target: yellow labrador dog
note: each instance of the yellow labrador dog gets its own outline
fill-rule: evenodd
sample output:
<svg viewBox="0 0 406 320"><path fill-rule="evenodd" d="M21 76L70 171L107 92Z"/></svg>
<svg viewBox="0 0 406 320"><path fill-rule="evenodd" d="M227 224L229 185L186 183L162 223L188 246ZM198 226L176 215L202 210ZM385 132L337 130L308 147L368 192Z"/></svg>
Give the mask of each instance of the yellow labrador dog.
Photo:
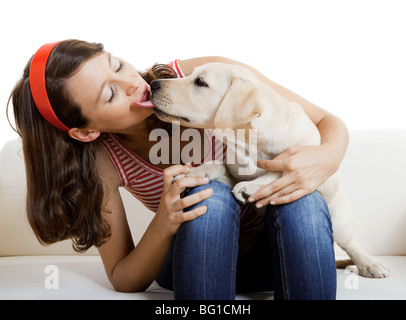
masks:
<svg viewBox="0 0 406 320"><path fill-rule="evenodd" d="M207 163L192 169L188 176L206 176L226 182L233 188L233 194L238 201L245 202L248 196L280 177L281 172L271 172L255 167L256 161L252 155L261 159L271 159L291 146L300 145L320 145L320 135L315 125L307 116L301 106L284 98L268 86L259 81L257 77L247 69L237 66L219 63L210 63L195 69L191 75L182 79L169 79L154 81L151 86L155 114L162 120L167 122L176 121L187 127L213 129L219 139L227 138L227 148L231 148L246 160L211 164ZM366 252L355 239L352 226L352 210L341 183L338 174L334 174L318 188L328 205L332 221L334 239L341 248L346 251L357 267L359 274L366 277L382 278L389 276L389 271ZM255 145L248 143L248 139L255 132ZM235 135L240 128L252 134ZM237 151L243 145L242 152Z"/></svg>

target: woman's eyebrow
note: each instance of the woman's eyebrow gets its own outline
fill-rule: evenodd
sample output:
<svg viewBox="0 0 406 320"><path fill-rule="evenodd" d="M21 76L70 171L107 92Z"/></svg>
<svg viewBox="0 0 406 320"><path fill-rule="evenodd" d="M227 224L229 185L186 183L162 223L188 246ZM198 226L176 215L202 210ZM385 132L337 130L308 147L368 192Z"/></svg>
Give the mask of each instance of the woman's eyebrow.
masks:
<svg viewBox="0 0 406 320"><path fill-rule="evenodd" d="M107 81L104 81L101 86L96 99L96 105L99 104L103 90L106 85ZM108 53L107 57L108 59L109 66L111 69L112 63L112 57L111 53Z"/></svg>

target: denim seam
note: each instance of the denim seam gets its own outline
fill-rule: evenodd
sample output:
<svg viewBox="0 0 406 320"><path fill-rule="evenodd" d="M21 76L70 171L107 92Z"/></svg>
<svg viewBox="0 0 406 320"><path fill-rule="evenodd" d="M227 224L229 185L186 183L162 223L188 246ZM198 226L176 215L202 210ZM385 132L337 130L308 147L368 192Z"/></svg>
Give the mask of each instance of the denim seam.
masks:
<svg viewBox="0 0 406 320"><path fill-rule="evenodd" d="M319 247L318 242L319 242L317 237L316 236L317 233L316 232L315 228L314 217L312 207L313 209L313 205L314 204L310 203L310 207L311 213L310 215L312 218L313 235L315 236L316 248L318 265L318 269L320 274L321 284L322 297L324 297L324 288L323 283L324 285L323 276L323 275L321 271L320 260L320 254L318 249ZM312 200L311 198L307 197L308 202L311 202Z"/></svg>
<svg viewBox="0 0 406 320"><path fill-rule="evenodd" d="M282 283L282 287L284 297L287 301L289 298L289 288L287 279L286 268L285 260L284 255L284 250L282 238L282 229L280 226L279 220L275 210L271 209L272 213L274 217L274 224L277 230L277 241L279 253L280 260L280 264Z"/></svg>
<svg viewBox="0 0 406 320"><path fill-rule="evenodd" d="M206 278L206 273L207 267L206 269L207 259L207 238L208 232L207 232L211 215L209 214L206 220L206 226L204 242L204 246L203 263L204 264L203 268L204 272L203 273L203 277L204 281L203 282L204 286L203 289L203 295L205 300L207 299L207 295ZM206 212L209 212L212 202L210 198L207 198L209 199L205 199L209 202L205 204L207 209Z"/></svg>
<svg viewBox="0 0 406 320"><path fill-rule="evenodd" d="M238 224L239 215L240 214L236 212L241 209L238 205L234 213L235 218L234 223L234 230L233 253L233 257L232 270L231 274L232 278L230 292L230 300L235 298L235 289L236 285L235 281L236 277L236 253L238 254L237 250L238 244L238 237L236 237L236 233Z"/></svg>

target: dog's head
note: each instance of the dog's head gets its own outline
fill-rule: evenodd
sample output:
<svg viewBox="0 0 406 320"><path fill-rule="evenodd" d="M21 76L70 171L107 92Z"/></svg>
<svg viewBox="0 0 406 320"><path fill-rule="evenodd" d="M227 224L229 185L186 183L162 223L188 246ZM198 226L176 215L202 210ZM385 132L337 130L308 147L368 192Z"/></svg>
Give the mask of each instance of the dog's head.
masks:
<svg viewBox="0 0 406 320"><path fill-rule="evenodd" d="M227 129L234 129L244 127L263 113L264 100L258 86L259 81L251 72L244 68L232 65L220 63L210 63L195 69L191 75L185 78L158 80L151 83L152 101L155 105L154 112L163 122L180 121L181 125L198 128Z"/></svg>

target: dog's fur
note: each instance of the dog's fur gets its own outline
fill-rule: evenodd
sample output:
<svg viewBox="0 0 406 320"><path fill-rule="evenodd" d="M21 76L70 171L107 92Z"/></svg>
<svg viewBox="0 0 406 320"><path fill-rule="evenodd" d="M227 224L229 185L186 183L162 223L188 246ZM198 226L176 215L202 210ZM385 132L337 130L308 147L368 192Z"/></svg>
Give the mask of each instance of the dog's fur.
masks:
<svg viewBox="0 0 406 320"><path fill-rule="evenodd" d="M284 98L269 86L260 82L256 76L247 69L237 66L219 63L210 63L195 69L191 75L182 79L165 79L150 86L153 90L152 101L155 106L155 114L162 120L168 122L176 120L182 125L195 128L220 129L223 137L238 129L255 129L257 142L257 159L271 159L291 146L320 144L320 135L317 128L304 112L301 106ZM352 225L353 216L351 207L345 194L338 174L334 174L317 189L322 195L328 205L332 221L334 239L341 248L345 250L356 265L361 276L380 278L389 276L389 270L372 258L360 245L354 237ZM238 201L246 202L247 197L280 177L281 172L272 172L257 168L251 158L244 165L255 167L249 175L239 175L240 163L232 164L204 164L191 170L190 176L203 176L224 181L233 188L233 194ZM249 145L244 141L235 141L227 146L236 149L235 145ZM227 135L231 139L233 135Z"/></svg>

